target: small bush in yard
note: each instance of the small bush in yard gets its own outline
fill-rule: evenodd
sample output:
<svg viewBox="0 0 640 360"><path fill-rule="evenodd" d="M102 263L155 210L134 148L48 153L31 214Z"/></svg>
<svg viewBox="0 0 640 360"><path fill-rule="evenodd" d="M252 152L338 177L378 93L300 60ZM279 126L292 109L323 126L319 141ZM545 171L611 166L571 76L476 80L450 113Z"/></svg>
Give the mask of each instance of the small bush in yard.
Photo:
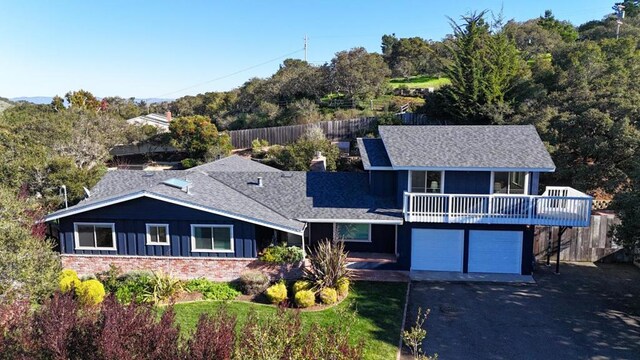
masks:
<svg viewBox="0 0 640 360"><path fill-rule="evenodd" d="M302 290L298 292L297 292L294 297L294 301L297 307L302 308L306 308L314 305L315 303L315 295L313 291L309 290Z"/></svg>
<svg viewBox="0 0 640 360"><path fill-rule="evenodd" d="M344 297L348 295L350 285L350 281L346 278L341 278L338 282L336 289L338 294L340 297Z"/></svg>
<svg viewBox="0 0 640 360"><path fill-rule="evenodd" d="M283 302L283 301L287 299L287 290L286 286L284 282L280 282L271 286L265 291L265 295L272 304L279 304Z"/></svg>
<svg viewBox="0 0 640 360"><path fill-rule="evenodd" d="M343 242L336 242L326 239L319 242L308 257L309 261L309 266L304 269L304 275L305 279L311 282L316 290L327 288L336 288L340 279L348 278L349 270L347 267L347 253L345 250Z"/></svg>
<svg viewBox="0 0 640 360"><path fill-rule="evenodd" d="M302 290L310 290L312 286L312 285L309 281L303 280L298 280L293 284L292 288L292 292L295 297L295 294Z"/></svg>
<svg viewBox="0 0 640 360"><path fill-rule="evenodd" d="M143 303L148 301L151 299L146 295L153 291L153 284L151 280L151 274L147 272L131 272L124 275L120 278L121 283L115 292L115 296L118 301L124 304L135 303Z"/></svg>
<svg viewBox="0 0 640 360"><path fill-rule="evenodd" d="M331 288L323 288L319 293L319 297L322 303L328 305L333 304L337 302L337 293L335 289Z"/></svg>
<svg viewBox="0 0 640 360"><path fill-rule="evenodd" d="M187 291L192 292L198 292L202 294L204 299L211 300L233 300L241 293L228 283L210 281L206 279L201 278L190 280L184 286Z"/></svg>
<svg viewBox="0 0 640 360"><path fill-rule="evenodd" d="M77 276L73 277L74 276L65 276L60 278L59 283L59 288L61 292L68 292L76 288L80 285L81 281L80 280Z"/></svg>
<svg viewBox="0 0 640 360"><path fill-rule="evenodd" d="M170 299L176 294L182 290L182 285L181 281L167 274L160 272L155 272L150 276L151 289L147 289L144 295L146 302L152 302L156 304Z"/></svg>
<svg viewBox="0 0 640 360"><path fill-rule="evenodd" d="M236 341L235 334L235 329L237 321L236 316L231 314L222 307L213 315L203 314L200 317L195 330L187 343L186 358L192 360L206 360L213 359L228 360L232 359Z"/></svg>
<svg viewBox="0 0 640 360"><path fill-rule="evenodd" d="M104 285L105 289L108 293L115 293L120 285L120 281L119 278L121 274L121 270L117 266L110 264L108 270L101 272L95 274L95 277Z"/></svg>
<svg viewBox="0 0 640 360"><path fill-rule="evenodd" d="M430 313L430 308L423 312L422 313L422 308L418 308L418 311L415 323L409 330L403 330L402 337L403 342L409 349L414 359L419 360L436 360L438 357L437 353L432 357L427 356L422 349L423 342L427 335L427 331L423 326Z"/></svg>
<svg viewBox="0 0 640 360"><path fill-rule="evenodd" d="M90 279L84 281L79 284L75 291L78 298L81 303L85 305L94 305L98 304L102 302L104 298L106 293L103 285L98 280L94 279Z"/></svg>
<svg viewBox="0 0 640 360"><path fill-rule="evenodd" d="M264 249L260 255L260 260L267 262L279 264L294 264L298 263L303 260L304 256L303 252L301 248L296 246L291 246L287 247L285 244L280 244L282 245L270 246Z"/></svg>
<svg viewBox="0 0 640 360"><path fill-rule="evenodd" d="M270 279L264 274L260 272L256 271L247 271L242 273L240 277L240 282L243 293L247 295L256 295L264 292L269 285Z"/></svg>

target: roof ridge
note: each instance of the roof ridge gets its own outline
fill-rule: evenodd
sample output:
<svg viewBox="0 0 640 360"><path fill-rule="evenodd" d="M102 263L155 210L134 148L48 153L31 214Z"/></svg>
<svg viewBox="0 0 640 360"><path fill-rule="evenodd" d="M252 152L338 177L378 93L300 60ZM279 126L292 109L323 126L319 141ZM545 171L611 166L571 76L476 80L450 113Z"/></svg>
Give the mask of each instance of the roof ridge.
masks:
<svg viewBox="0 0 640 360"><path fill-rule="evenodd" d="M292 220L299 221L298 219L292 218L276 210L272 207L252 197L251 197L245 193L238 190L232 187L209 174L205 173L204 174L206 175L210 178L226 187L239 194L265 207L277 214L287 219Z"/></svg>

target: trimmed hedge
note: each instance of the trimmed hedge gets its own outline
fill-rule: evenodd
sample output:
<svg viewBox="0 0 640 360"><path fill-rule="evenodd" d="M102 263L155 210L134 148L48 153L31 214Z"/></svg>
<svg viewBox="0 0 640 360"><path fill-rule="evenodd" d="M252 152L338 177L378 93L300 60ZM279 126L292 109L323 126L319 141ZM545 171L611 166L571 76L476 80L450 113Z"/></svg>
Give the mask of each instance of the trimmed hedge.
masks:
<svg viewBox="0 0 640 360"><path fill-rule="evenodd" d="M312 285L309 281L303 280L298 280L293 284L292 289L292 294L294 295L300 291L305 290L310 290L312 286Z"/></svg>
<svg viewBox="0 0 640 360"><path fill-rule="evenodd" d="M247 295L256 295L264 292L269 285L270 279L266 275L261 272L255 271L247 271L242 273L240 277L240 282L243 293Z"/></svg>
<svg viewBox="0 0 640 360"><path fill-rule="evenodd" d="M80 302L85 305L95 305L100 303L104 300L106 293L104 287L101 282L95 279L90 279L84 281L80 283L76 289L76 294Z"/></svg>
<svg viewBox="0 0 640 360"><path fill-rule="evenodd" d="M348 294L350 286L350 281L346 278L342 278L338 281L336 289L337 293L340 297L346 297Z"/></svg>
<svg viewBox="0 0 640 360"><path fill-rule="evenodd" d="M287 290L286 286L283 281L273 285L266 290L265 294L269 301L273 304L279 304L283 302L283 301L287 299Z"/></svg>
<svg viewBox="0 0 640 360"><path fill-rule="evenodd" d="M319 297L321 302L324 304L328 305L333 304L337 302L337 293L335 289L331 288L323 288L319 293Z"/></svg>
<svg viewBox="0 0 640 360"><path fill-rule="evenodd" d="M302 308L306 308L314 305L315 303L315 295L313 291L309 290L302 290L298 292L297 292L294 297L294 301L297 307Z"/></svg>

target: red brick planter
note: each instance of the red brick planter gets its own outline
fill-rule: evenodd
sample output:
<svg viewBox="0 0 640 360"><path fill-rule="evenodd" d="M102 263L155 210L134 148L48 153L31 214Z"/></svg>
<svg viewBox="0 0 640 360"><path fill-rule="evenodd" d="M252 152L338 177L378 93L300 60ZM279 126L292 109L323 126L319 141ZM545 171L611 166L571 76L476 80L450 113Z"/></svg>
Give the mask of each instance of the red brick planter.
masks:
<svg viewBox="0 0 640 360"><path fill-rule="evenodd" d="M215 281L231 281L239 278L242 273L249 270L261 271L274 279L281 278L292 279L299 278L302 274L302 265L276 265L253 258L174 257L143 256L103 255L82 255L60 254L63 267L75 270L81 276L95 274L109 269L110 264L117 266L122 272L126 272L142 270L147 271L161 271L180 279L204 278Z"/></svg>

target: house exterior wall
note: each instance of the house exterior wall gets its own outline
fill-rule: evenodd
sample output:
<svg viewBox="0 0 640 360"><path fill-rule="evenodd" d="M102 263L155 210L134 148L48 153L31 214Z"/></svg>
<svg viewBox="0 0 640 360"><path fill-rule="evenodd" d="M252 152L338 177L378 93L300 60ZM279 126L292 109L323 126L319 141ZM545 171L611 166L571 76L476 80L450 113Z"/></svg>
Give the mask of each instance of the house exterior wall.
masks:
<svg viewBox="0 0 640 360"><path fill-rule="evenodd" d="M514 225L493 225L471 224L467 225L453 224L412 223L407 222L398 227L398 264L401 269L405 270L409 270L411 266L411 243L412 229L449 229L464 230L464 249L463 272L467 272L468 267L469 245L469 230L492 230L523 231L522 261L521 274L526 275L530 275L533 269L533 245L534 227L530 226Z"/></svg>
<svg viewBox="0 0 640 360"><path fill-rule="evenodd" d="M395 253L395 225L390 225L372 224L370 232L371 236L371 242L344 242L346 250L352 252ZM320 241L324 239L333 239L333 223L312 223L310 226L310 243L307 245L312 249Z"/></svg>
<svg viewBox="0 0 640 360"><path fill-rule="evenodd" d="M530 174L529 189L529 194L532 195L539 195L539 185L540 173L538 172L531 172Z"/></svg>
<svg viewBox="0 0 640 360"><path fill-rule="evenodd" d="M249 223L144 197L60 219L59 226L60 251L64 254L155 256L166 257L204 257L239 258L255 258L257 254L255 224ZM191 252L191 224L210 224L233 225L233 239L234 253L214 252ZM105 223L114 223L116 235L116 250L75 250L74 222ZM146 223L169 224L170 245L146 245Z"/></svg>
<svg viewBox="0 0 640 360"><path fill-rule="evenodd" d="M490 192L491 171L445 171L444 178L444 193L449 194L489 194Z"/></svg>
<svg viewBox="0 0 640 360"><path fill-rule="evenodd" d="M396 194L397 198L397 206L401 208L403 206L403 202L404 192L409 190L408 189L408 176L409 172L405 170L401 170L403 171L397 171L397 190Z"/></svg>
<svg viewBox="0 0 640 360"><path fill-rule="evenodd" d="M371 170L369 174L370 176L370 191L373 195L384 196L392 196L396 193L397 183L397 175L395 171L391 171Z"/></svg>
<svg viewBox="0 0 640 360"><path fill-rule="evenodd" d="M76 270L80 276L85 276L108 270L110 265L116 265L122 272L139 271L160 271L180 279L204 278L216 281L232 281L238 279L242 273L249 270L262 272L275 280L280 278L293 279L299 278L302 274L303 264L293 265L276 265L263 262L256 259L244 258L186 257L144 256L110 255L95 255L61 254L61 261L64 268Z"/></svg>

